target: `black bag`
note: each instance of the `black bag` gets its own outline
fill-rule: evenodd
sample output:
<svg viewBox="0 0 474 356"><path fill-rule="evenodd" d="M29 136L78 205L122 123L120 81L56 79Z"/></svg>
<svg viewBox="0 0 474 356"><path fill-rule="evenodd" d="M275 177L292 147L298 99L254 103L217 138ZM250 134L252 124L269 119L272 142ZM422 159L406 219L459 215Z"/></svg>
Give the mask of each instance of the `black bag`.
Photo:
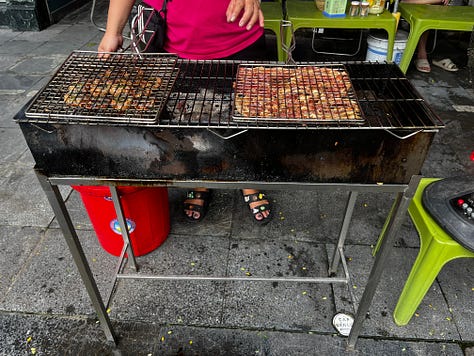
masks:
<svg viewBox="0 0 474 356"><path fill-rule="evenodd" d="M135 37L140 46L140 52L144 52L155 53L164 52L164 45L166 37L166 8L168 0L164 0L162 8L158 10L148 7L143 4L139 4L137 8L137 14L135 20L136 24L132 24L132 28L136 28Z"/></svg>

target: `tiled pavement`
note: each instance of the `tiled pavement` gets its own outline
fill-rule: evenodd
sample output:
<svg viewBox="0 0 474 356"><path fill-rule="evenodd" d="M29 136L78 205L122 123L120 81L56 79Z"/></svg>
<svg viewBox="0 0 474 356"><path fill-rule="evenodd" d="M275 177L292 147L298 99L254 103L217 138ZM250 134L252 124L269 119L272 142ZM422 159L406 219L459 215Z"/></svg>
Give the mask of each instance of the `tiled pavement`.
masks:
<svg viewBox="0 0 474 356"><path fill-rule="evenodd" d="M0 29L0 224L0 355L54 354L95 355L314 355L355 353L365 355L471 355L474 342L474 266L472 260L451 261L441 272L420 306L414 319L406 327L396 327L391 314L411 265L416 257L419 241L414 227L407 218L398 236L397 245L376 294L355 352L345 351L345 338L336 335L330 320L336 311L352 311L351 296L360 301L372 261L371 248L388 212L391 200L384 194L361 194L357 203L346 249L352 282L348 289L339 285L247 282L168 282L121 281L110 309L111 318L120 338L118 348L109 345L95 319L95 315L52 212L32 170L34 162L13 116L45 83L60 63L75 49L95 49L102 34L89 22L89 7L85 6L43 32L23 33ZM179 214L183 191L170 189L172 231L166 242L154 252L138 259L144 270L176 274L238 275L248 270L255 275L301 275L303 270L315 275L326 269L346 198L345 194L270 191L277 218L267 227L254 227L237 191L221 191L216 194L208 217L199 225L188 224ZM457 73L448 73L436 68L428 76L408 71L408 77L445 122L446 127L436 135L421 173L426 176L445 177L465 173L474 174L474 163L468 157L473 149L474 113L455 111L455 105L473 105L474 94L468 68L464 68ZM115 259L101 249L77 193L66 186L62 191L102 294L107 293ZM455 48L463 38L446 38L454 43Z"/></svg>

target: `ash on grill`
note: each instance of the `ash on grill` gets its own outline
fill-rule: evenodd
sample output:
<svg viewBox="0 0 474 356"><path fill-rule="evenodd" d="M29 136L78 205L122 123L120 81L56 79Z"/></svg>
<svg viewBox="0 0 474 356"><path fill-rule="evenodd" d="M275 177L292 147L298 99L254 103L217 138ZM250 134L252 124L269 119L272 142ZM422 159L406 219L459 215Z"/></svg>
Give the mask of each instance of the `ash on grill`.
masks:
<svg viewBox="0 0 474 356"><path fill-rule="evenodd" d="M180 120L187 120L191 122L199 122L204 116L209 120L219 120L225 112L226 116L230 113L231 105L231 95L223 93L216 92L212 89L201 89L198 93L180 92L172 92L167 103L167 108L174 118Z"/></svg>

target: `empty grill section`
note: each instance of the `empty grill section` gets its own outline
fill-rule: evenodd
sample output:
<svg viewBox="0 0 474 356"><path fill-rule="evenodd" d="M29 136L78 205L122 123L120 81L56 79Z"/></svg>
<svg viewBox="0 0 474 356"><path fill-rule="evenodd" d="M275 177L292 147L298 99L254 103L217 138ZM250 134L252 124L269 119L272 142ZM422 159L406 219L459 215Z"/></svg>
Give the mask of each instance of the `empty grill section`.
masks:
<svg viewBox="0 0 474 356"><path fill-rule="evenodd" d="M232 62L222 61L178 61L179 73L178 78L168 100L166 107L167 109L160 119L160 125L173 126L230 126L231 124L229 120L233 95L233 84L237 68L237 64Z"/></svg>
<svg viewBox="0 0 474 356"><path fill-rule="evenodd" d="M77 51L72 53L26 111L26 117L35 122L56 123L82 123L116 125L146 125L155 124L165 104L178 73L175 68L177 57L173 55L153 55L125 53L109 53L106 58L99 58L97 52L87 52Z"/></svg>

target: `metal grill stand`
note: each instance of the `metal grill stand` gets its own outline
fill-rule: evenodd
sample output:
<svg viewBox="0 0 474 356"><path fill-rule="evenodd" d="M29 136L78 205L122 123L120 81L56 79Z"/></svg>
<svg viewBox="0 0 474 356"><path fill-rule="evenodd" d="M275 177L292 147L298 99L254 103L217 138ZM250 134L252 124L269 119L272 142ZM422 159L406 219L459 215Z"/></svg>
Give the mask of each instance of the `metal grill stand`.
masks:
<svg viewBox="0 0 474 356"><path fill-rule="evenodd" d="M395 236L403 220L408 207L421 177L414 175L408 184L392 185L384 185L307 183L303 185L285 182L238 182L210 182L206 181L180 182L153 180L144 181L67 177L48 177L40 171L36 170L37 176L54 212L97 314L102 327L108 340L116 343L117 339L106 311L111 295L105 304L102 299L64 202L59 192L58 185L107 185L111 187L112 197L124 239L124 247L118 262L113 284L120 278L135 278L165 280L210 280L233 281L266 281L320 283L348 283L350 279L348 267L345 262L343 247L355 204L358 192L375 192L396 193L396 198L380 237L382 243L376 257L365 289L355 316L355 320L348 338L348 348L355 348L362 326L394 243ZM336 191L346 190L351 192L346 208L344 219L335 251L330 266L327 277L304 277L284 278L247 277L166 275L161 276L136 273L123 273L126 251L132 269L138 272L138 267L130 244L124 216L116 189L117 185L141 185L172 186L187 188L191 188L197 185L210 188L229 189L240 189L250 186L260 189L301 189L327 191ZM340 261L343 264L344 277L330 277L337 272Z"/></svg>
<svg viewBox="0 0 474 356"><path fill-rule="evenodd" d="M181 62L180 73L167 105L168 116L162 115L158 124L126 126L111 123L71 125L67 118L31 118L20 112L16 116L36 163L35 171L55 214L108 340L115 343L117 339L106 311L106 304L101 297L68 212L57 185L104 185L110 187L124 242L124 246L116 268L113 284L120 278L147 278L172 280L283 281L323 283L348 283L350 277L344 257L344 245L358 192L379 192L397 194L381 234L382 244L377 254L348 339L348 348L354 348L398 231L420 179L418 175L435 133L442 125L395 66L352 64L348 69L365 117L364 125L350 126L339 124L288 125L279 123L270 126L257 123L237 123L230 120L231 107L215 106L215 100L230 102L235 64L218 62ZM153 276L139 273L116 188L123 185L138 186L168 186L185 188L202 187L222 189L239 189L251 187L255 189L337 191L350 192L340 233L327 276L311 278L278 278L191 276ZM341 262L343 267L344 277L334 276ZM134 273L124 273L125 262L129 262ZM197 140L206 150L197 149L192 140ZM197 94L204 95L198 107ZM206 99L211 98L212 106L206 107ZM192 115L187 117L187 104ZM378 72L385 76L374 78ZM196 71L201 77L192 76Z"/></svg>

